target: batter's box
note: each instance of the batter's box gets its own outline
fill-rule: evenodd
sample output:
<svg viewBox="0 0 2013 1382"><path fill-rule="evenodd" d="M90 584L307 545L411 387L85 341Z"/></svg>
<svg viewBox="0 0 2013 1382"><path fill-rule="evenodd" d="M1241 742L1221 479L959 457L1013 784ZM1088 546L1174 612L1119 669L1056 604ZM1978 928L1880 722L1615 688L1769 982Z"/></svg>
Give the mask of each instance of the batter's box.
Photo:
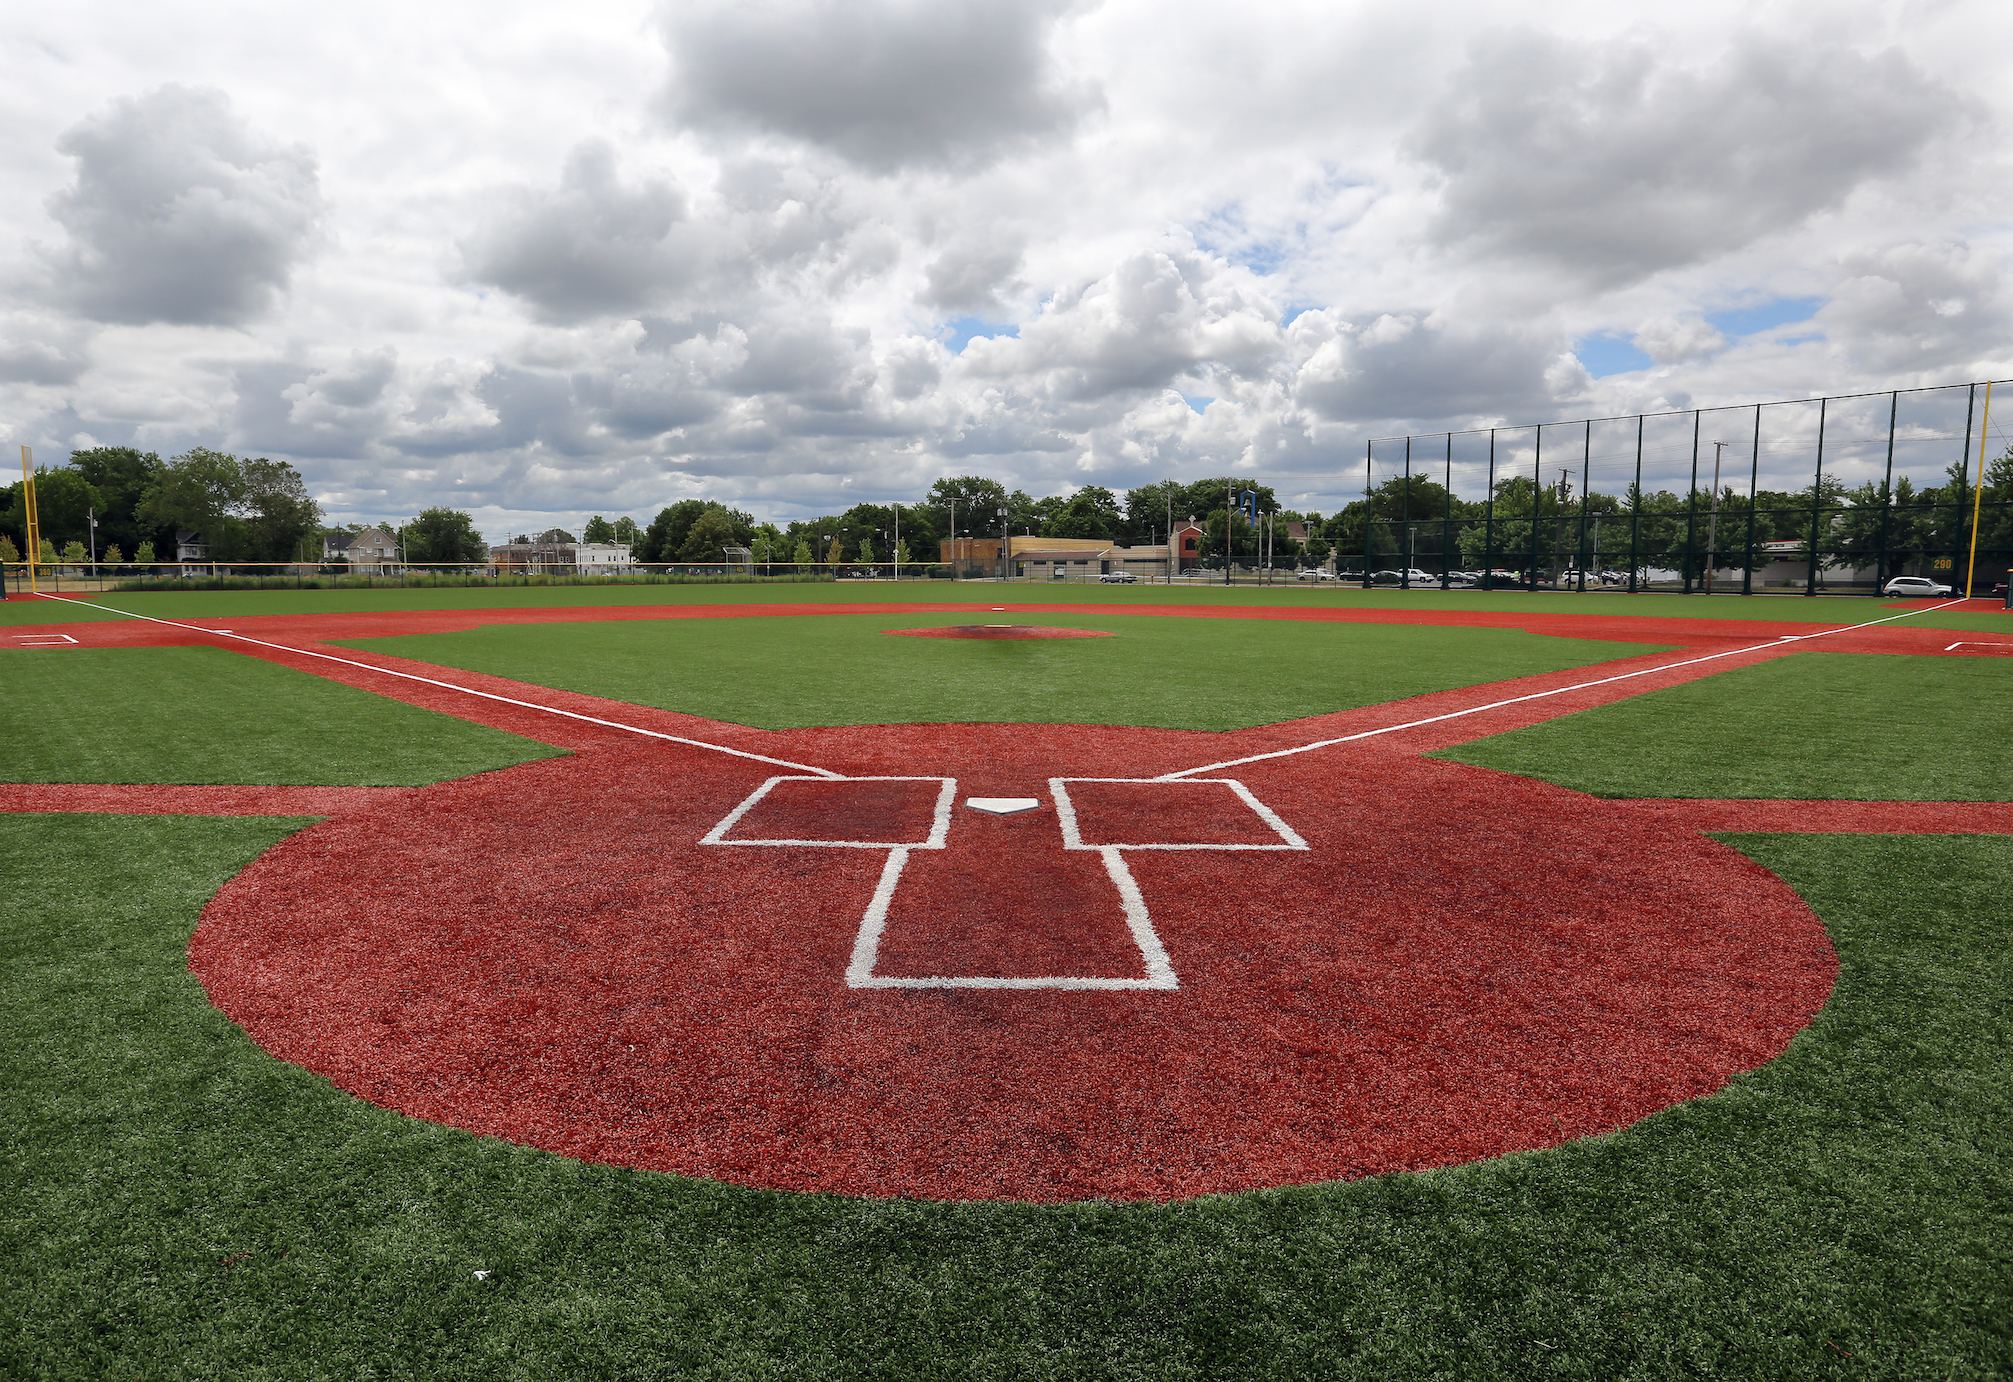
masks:
<svg viewBox="0 0 2013 1382"><path fill-rule="evenodd" d="M1073 850L1307 850L1307 843L1239 781L1227 779L1148 780L1060 778L1050 780L1066 847Z"/></svg>
<svg viewBox="0 0 2013 1382"><path fill-rule="evenodd" d="M957 780L933 777L879 777L845 778L781 776L768 779L721 821L699 843L710 845L795 846L854 848L944 848Z"/></svg>

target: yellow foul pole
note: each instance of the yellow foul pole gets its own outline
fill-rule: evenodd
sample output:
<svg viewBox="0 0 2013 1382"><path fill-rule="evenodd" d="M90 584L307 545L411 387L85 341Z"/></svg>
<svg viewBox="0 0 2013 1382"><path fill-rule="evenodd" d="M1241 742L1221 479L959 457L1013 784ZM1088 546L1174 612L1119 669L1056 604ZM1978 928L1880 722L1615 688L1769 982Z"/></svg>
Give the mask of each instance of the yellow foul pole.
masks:
<svg viewBox="0 0 2013 1382"><path fill-rule="evenodd" d="M1970 599L1975 578L1975 563L1978 538L1978 527L1985 477L1986 454L1989 435L1990 408L1992 383L1988 380L1984 399L1984 416L1981 431L1978 473L1974 488L1974 510L1967 568L1965 599Z"/></svg>
<svg viewBox="0 0 2013 1382"><path fill-rule="evenodd" d="M31 593L39 593L36 567L40 546L39 515L32 471L32 449L24 444L21 448L23 474L24 536L28 551L25 553Z"/></svg>

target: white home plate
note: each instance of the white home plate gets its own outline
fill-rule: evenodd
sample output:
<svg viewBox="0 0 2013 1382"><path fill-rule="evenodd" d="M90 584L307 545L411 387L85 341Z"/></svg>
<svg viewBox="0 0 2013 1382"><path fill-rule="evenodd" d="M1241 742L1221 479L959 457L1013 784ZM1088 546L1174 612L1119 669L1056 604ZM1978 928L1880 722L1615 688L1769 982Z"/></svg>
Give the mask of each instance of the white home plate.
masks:
<svg viewBox="0 0 2013 1382"><path fill-rule="evenodd" d="M965 804L970 808L993 814L1002 815L1011 814L1038 808L1041 804L1040 800L1035 798L975 798L968 798Z"/></svg>

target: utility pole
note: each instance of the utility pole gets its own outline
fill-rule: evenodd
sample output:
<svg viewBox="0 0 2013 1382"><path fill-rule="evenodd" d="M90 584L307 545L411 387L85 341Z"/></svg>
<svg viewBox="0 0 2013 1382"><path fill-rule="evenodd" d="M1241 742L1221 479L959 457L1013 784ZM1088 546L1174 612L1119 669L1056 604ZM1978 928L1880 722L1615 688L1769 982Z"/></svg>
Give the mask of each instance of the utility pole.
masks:
<svg viewBox="0 0 2013 1382"><path fill-rule="evenodd" d="M1712 594L1714 567L1716 563L1716 532L1717 516L1720 505L1720 477L1722 452L1726 442L1714 441L1715 451L1713 490L1709 519L1707 561L1704 577L1705 594Z"/></svg>

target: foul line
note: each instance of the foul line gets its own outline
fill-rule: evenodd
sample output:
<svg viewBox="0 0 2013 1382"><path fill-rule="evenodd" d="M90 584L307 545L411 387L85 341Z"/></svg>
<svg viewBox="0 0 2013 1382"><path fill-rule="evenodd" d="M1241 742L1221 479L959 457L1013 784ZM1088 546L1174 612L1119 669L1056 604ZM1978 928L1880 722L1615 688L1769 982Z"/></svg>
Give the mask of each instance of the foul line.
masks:
<svg viewBox="0 0 2013 1382"><path fill-rule="evenodd" d="M110 606L88 605L70 598L44 594L43 598L95 609L107 609L124 616L209 635L226 637L299 656L319 659L535 711L556 715L577 721L810 773L822 778L837 779L844 775L830 770L569 711L326 654L265 641L226 630L215 630L139 614Z"/></svg>
<svg viewBox="0 0 2013 1382"><path fill-rule="evenodd" d="M1781 647L1785 642L1800 641L1857 630L1965 603L1963 599L1953 599L1943 604L1857 624L1804 635L1781 635L1771 642L1708 655L1506 699L1443 714L1320 741L1288 749L1218 762L1164 774L1149 780L1167 782L1202 773L1289 756L1483 713L1496 709L1750 653Z"/></svg>

